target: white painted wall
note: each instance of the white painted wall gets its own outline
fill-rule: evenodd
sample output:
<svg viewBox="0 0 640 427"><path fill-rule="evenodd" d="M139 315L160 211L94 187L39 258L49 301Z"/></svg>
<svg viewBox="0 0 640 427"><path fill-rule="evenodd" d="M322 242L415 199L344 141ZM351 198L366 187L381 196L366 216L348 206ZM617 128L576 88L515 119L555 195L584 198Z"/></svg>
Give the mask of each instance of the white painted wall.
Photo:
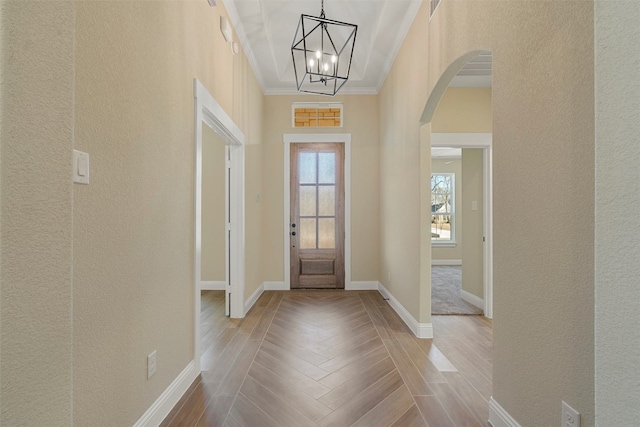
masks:
<svg viewBox="0 0 640 427"><path fill-rule="evenodd" d="M596 424L603 426L637 426L640 419L640 329L640 284L640 215L638 211L640 204L640 122L640 81L639 77L640 59L640 1L595 1L595 52L596 176L595 227L596 233L595 270L595 391Z"/></svg>
<svg viewBox="0 0 640 427"><path fill-rule="evenodd" d="M74 48L76 4L71 2L1 2L0 7L0 109L0 143L2 175L0 206L0 269L0 379L0 426L63 426L72 424L72 290L72 211L71 156L74 139L74 101L73 97L75 56Z"/></svg>

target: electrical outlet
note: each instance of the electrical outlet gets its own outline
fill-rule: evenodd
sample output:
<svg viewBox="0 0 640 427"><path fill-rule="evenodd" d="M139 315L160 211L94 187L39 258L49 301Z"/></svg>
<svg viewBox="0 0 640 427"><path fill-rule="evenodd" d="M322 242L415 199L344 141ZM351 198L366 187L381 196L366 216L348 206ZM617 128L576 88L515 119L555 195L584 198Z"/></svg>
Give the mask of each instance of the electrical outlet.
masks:
<svg viewBox="0 0 640 427"><path fill-rule="evenodd" d="M562 427L580 427L580 413L567 404L566 402L562 401Z"/></svg>
<svg viewBox="0 0 640 427"><path fill-rule="evenodd" d="M152 353L148 355L147 360L147 367L148 371L147 374L147 378L149 379L156 373L157 367L157 353L158 352L154 351Z"/></svg>

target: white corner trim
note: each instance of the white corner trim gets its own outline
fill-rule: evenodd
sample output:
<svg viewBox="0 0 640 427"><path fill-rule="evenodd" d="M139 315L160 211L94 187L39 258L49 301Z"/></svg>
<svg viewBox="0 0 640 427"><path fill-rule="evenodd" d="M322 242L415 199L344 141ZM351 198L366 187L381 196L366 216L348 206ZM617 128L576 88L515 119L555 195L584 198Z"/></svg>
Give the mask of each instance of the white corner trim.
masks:
<svg viewBox="0 0 640 427"><path fill-rule="evenodd" d="M434 266L461 266L462 264L462 260L460 259L432 259L431 261L431 265Z"/></svg>
<svg viewBox="0 0 640 427"><path fill-rule="evenodd" d="M377 281L351 281L349 285L345 284L345 290L379 290L379 282Z"/></svg>
<svg viewBox="0 0 640 427"><path fill-rule="evenodd" d="M271 282L263 282L264 290L267 291L277 291L290 290L289 286L286 285L285 282L278 282L275 281Z"/></svg>
<svg viewBox="0 0 640 427"><path fill-rule="evenodd" d="M154 427L159 425L182 397L200 373L196 366L195 361L192 360L178 376L174 380L169 386L147 410L134 425L134 427Z"/></svg>
<svg viewBox="0 0 640 427"><path fill-rule="evenodd" d="M226 281L201 281L200 289L203 290L225 290L226 288Z"/></svg>
<svg viewBox="0 0 640 427"><path fill-rule="evenodd" d="M248 312L253 306L264 291L265 287L264 283L262 283L253 293L247 300L244 304L244 309L245 317Z"/></svg>
<svg viewBox="0 0 640 427"><path fill-rule="evenodd" d="M484 299L481 298L463 289L462 291L461 289L461 295L460 295L463 300L479 308L484 310L485 306L485 304Z"/></svg>
<svg viewBox="0 0 640 427"><path fill-rule="evenodd" d="M388 301L390 305L396 312L414 334L417 338L433 338L433 327L431 323L419 323L406 309L384 286L382 283L378 282L378 290Z"/></svg>
<svg viewBox="0 0 640 427"><path fill-rule="evenodd" d="M503 408L491 397L489 403L489 422L491 426L496 427L521 427L519 423Z"/></svg>

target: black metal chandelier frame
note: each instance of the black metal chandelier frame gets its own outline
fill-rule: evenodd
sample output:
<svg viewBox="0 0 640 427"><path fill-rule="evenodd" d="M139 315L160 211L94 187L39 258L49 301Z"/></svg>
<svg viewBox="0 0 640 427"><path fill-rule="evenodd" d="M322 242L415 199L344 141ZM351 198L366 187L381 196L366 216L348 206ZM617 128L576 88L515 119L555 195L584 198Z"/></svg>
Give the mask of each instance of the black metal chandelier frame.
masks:
<svg viewBox="0 0 640 427"><path fill-rule="evenodd" d="M291 49L297 88L298 92L303 92L324 95L333 96L342 88L349 78L357 30L357 25L325 18L324 5L324 0L322 0L320 16L316 17L310 15L302 14L295 34ZM333 26L345 28L348 35L343 45L337 47L329 31ZM295 60L297 55L304 60L304 68ZM310 39L316 37L316 46L311 47ZM318 34L320 40L317 42ZM343 55L346 51L348 55Z"/></svg>

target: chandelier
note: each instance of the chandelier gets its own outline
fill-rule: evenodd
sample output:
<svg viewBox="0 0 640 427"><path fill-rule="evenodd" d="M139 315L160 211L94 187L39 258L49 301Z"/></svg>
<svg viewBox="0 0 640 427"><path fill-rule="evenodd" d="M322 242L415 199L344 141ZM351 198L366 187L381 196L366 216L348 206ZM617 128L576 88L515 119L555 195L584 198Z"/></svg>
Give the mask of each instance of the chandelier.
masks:
<svg viewBox="0 0 640 427"><path fill-rule="evenodd" d="M326 19L324 9L324 0L321 1L321 13L318 17L302 14L292 43L291 50L298 92L303 92L323 95L334 96L344 85L349 77L357 29L357 25Z"/></svg>

